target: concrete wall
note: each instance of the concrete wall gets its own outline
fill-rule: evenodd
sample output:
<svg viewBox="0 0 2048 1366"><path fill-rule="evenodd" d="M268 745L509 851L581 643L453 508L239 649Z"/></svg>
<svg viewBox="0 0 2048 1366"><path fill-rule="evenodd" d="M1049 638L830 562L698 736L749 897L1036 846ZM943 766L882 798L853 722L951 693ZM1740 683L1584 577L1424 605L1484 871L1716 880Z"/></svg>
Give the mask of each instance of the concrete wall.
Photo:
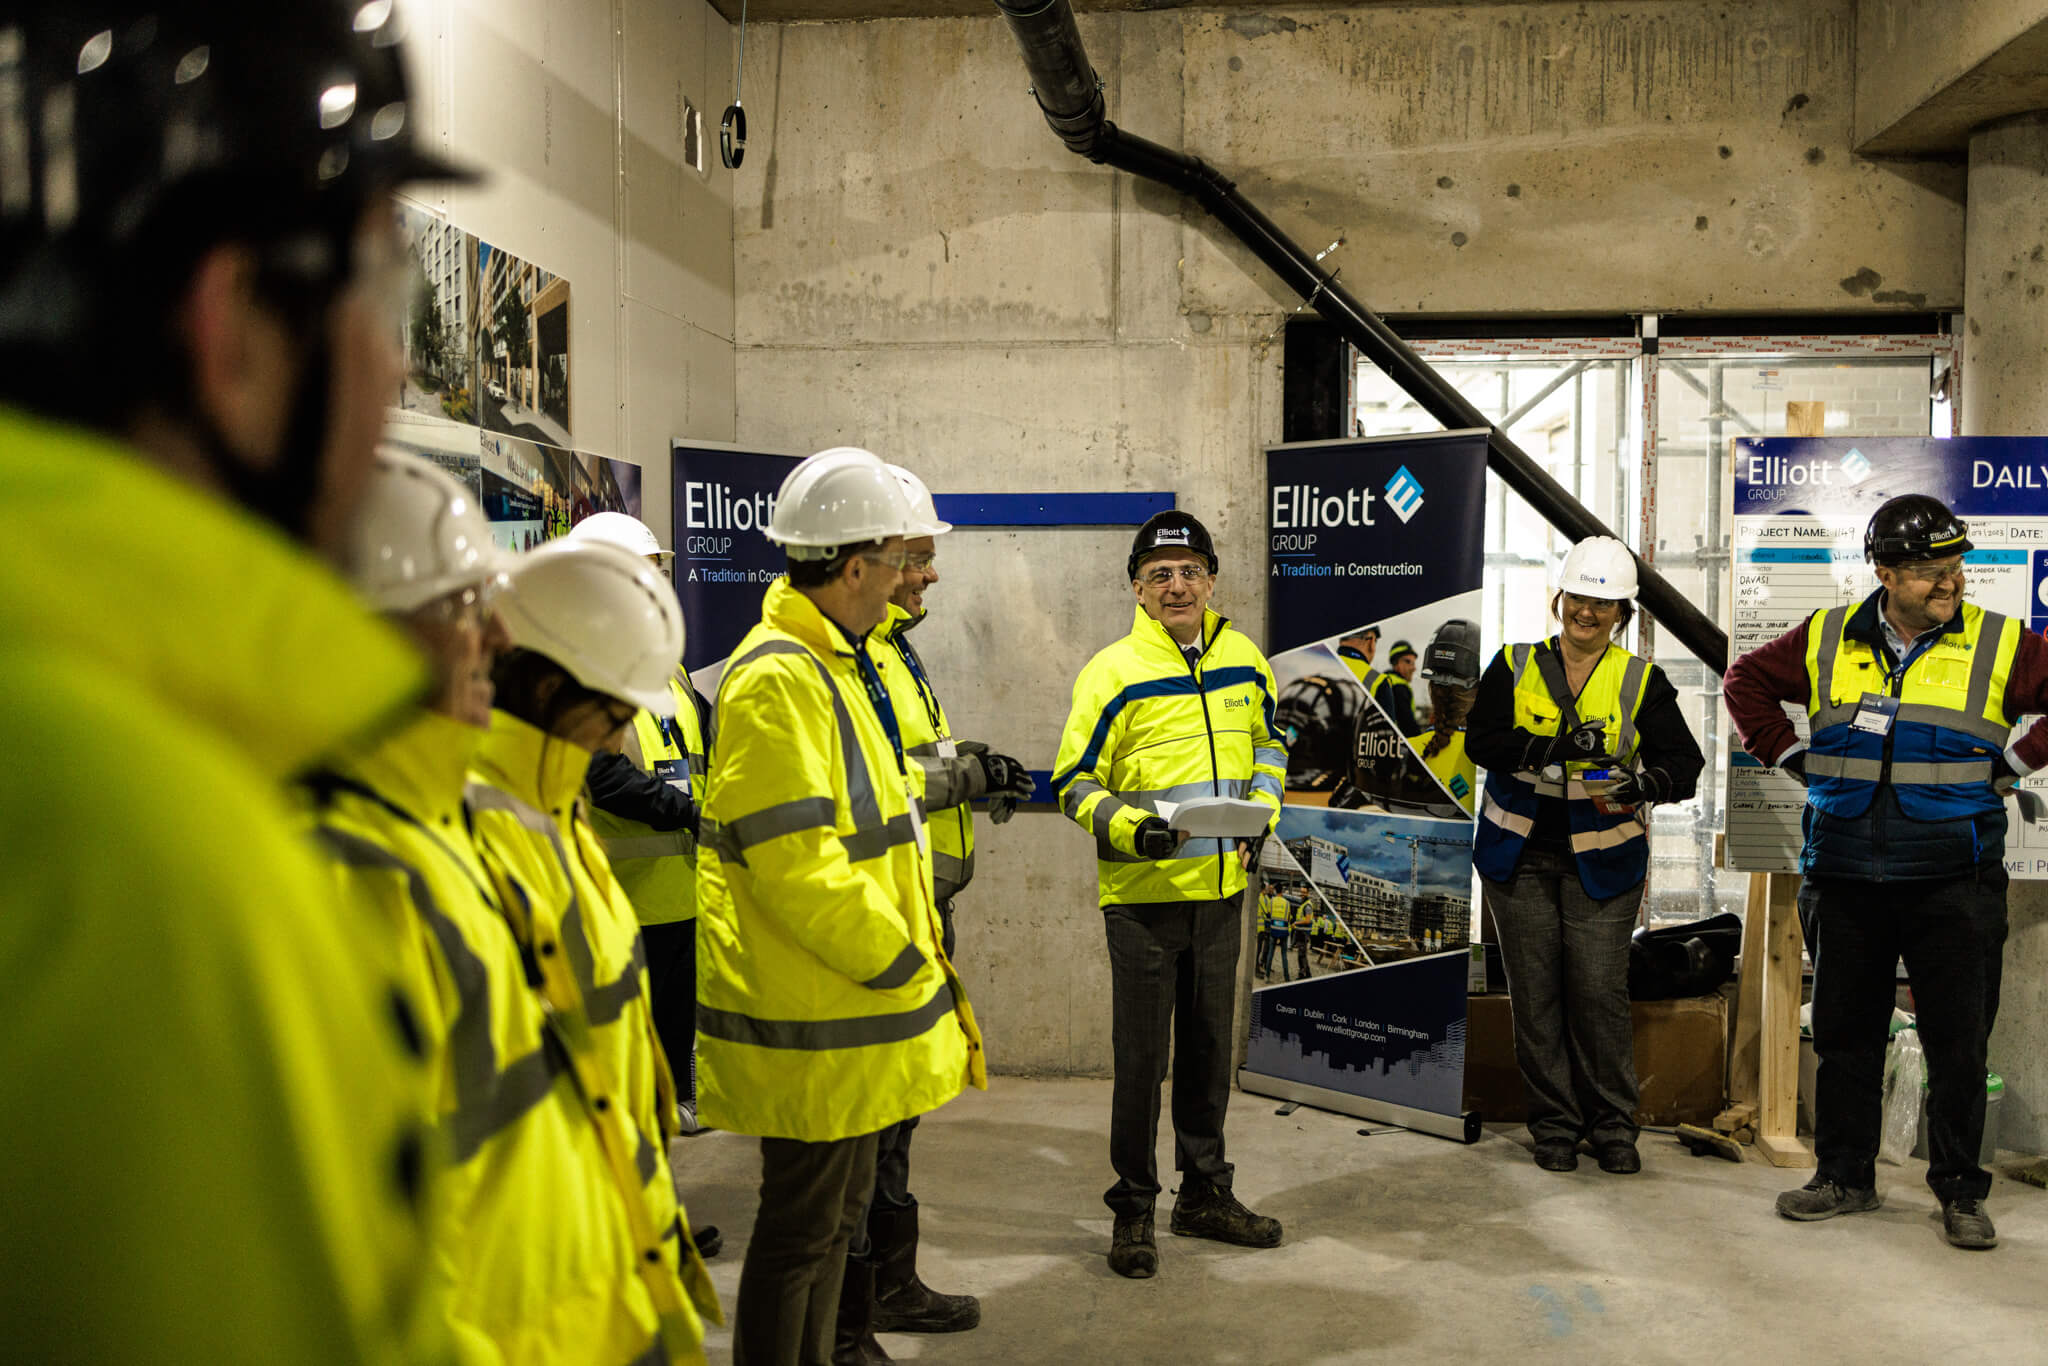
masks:
<svg viewBox="0 0 2048 1366"><path fill-rule="evenodd" d="M1873 164L1852 157L1854 4L1660 2L1084 15L1080 26L1119 124L1216 163L1311 250L1344 239L1331 260L1352 290L1383 311L1497 313L1955 307L1962 302L1961 169ZM1169 194L1075 159L1042 126L1011 37L997 20L907 20L761 27L745 53L755 148L735 187L737 440L794 451L858 441L923 471L939 491L1172 490L1218 534L1225 565L1216 604L1262 637L1261 446L1280 437L1277 328L1296 303L1239 247ZM1050 767L1074 672L1129 621L1123 532L955 533L920 641L946 689L958 730ZM963 963L999 1069L1107 1070L1108 983L1087 838L1056 814L1035 813L982 833L981 875L962 905Z"/></svg>
<svg viewBox="0 0 2048 1366"><path fill-rule="evenodd" d="M715 124L730 95L734 57L730 27L704 0L588 0L567 6L542 0L414 0L405 7L422 116L432 137L451 154L490 170L481 188L431 191L415 197L464 229L568 280L571 287L571 410L577 447L643 465L646 519L666 542L670 518L668 438L731 440L733 432L732 176L717 161ZM685 103L702 112L711 146L701 172L684 160Z"/></svg>

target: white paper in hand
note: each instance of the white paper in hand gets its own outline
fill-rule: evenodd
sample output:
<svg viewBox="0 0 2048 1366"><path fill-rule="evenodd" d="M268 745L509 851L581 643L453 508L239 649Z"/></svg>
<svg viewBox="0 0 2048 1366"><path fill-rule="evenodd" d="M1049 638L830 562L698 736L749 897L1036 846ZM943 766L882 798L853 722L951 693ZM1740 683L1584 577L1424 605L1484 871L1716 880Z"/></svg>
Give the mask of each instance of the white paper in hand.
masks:
<svg viewBox="0 0 2048 1366"><path fill-rule="evenodd" d="M1159 816L1173 829L1196 837L1213 838L1255 839L1265 832L1272 817L1272 809L1261 803L1243 799L1209 795L1178 803L1161 801L1156 804Z"/></svg>

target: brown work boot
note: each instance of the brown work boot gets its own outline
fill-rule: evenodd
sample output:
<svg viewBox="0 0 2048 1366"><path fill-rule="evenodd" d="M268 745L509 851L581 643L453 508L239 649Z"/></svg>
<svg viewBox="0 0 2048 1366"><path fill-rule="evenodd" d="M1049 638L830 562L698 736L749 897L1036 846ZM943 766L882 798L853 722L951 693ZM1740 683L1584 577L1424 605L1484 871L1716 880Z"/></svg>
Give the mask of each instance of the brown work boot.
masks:
<svg viewBox="0 0 2048 1366"><path fill-rule="evenodd" d="M1176 1236L1205 1238L1247 1247L1266 1248L1278 1246L1282 1239L1282 1227L1278 1220L1254 1214L1237 1201L1229 1187L1218 1186L1201 1179L1185 1179L1173 1207L1170 1228Z"/></svg>
<svg viewBox="0 0 2048 1366"><path fill-rule="evenodd" d="M1136 1279L1152 1278L1157 1272L1157 1253L1154 1238L1153 1214L1149 1211L1141 1215L1117 1215L1115 1223L1111 1247L1108 1258L1111 1269L1121 1276Z"/></svg>

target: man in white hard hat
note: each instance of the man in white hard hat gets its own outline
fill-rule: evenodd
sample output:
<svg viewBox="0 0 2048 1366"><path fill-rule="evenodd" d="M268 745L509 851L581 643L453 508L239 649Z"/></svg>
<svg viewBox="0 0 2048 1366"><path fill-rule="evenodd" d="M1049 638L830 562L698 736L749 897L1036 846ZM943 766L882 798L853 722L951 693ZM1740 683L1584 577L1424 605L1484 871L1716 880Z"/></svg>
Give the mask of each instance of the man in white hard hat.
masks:
<svg viewBox="0 0 2048 1366"><path fill-rule="evenodd" d="M1032 795L1032 779L1022 763L974 741L956 741L924 661L908 636L927 616L926 595L938 581L936 538L953 529L939 517L929 488L911 470L889 466L911 503L915 522L905 544L908 561L890 604L888 621L876 632L875 658L902 729L905 746L923 782L935 892L942 928L942 947L949 961L954 957L953 900L973 878L974 840L972 801L988 795L994 821L1006 820L1014 802ZM954 1332L975 1328L981 1315L974 1296L937 1293L924 1284L917 1270L919 1204L909 1187L909 1155L916 1117L885 1130L879 1139L876 1188L864 1228L848 1258L834 1362L872 1362L887 1358L872 1334L879 1332Z"/></svg>
<svg viewBox="0 0 2048 1366"><path fill-rule="evenodd" d="M621 751L594 755L588 779L592 827L601 837L615 874L630 896L642 927L657 1031L679 1079L682 1131L695 1133L695 955L697 803L707 772L707 709L678 660L668 686L676 707L672 719L643 709L623 734ZM643 558L658 568L672 555L641 520L621 512L599 512L572 526L568 540L606 543ZM715 1229L698 1229L700 1254L713 1255Z"/></svg>
<svg viewBox="0 0 2048 1366"><path fill-rule="evenodd" d="M700 1113L706 1124L762 1138L761 1202L740 1278L733 1349L737 1366L792 1366L829 1359L848 1248L873 1187L880 1131L946 1103L966 1085L987 1085L978 1029L944 951L919 808L920 781L869 645L901 580L915 517L900 484L874 454L838 447L809 457L783 482L766 535L788 552L788 576L768 589L760 622L736 648L716 702L720 758L705 795L699 862Z"/></svg>

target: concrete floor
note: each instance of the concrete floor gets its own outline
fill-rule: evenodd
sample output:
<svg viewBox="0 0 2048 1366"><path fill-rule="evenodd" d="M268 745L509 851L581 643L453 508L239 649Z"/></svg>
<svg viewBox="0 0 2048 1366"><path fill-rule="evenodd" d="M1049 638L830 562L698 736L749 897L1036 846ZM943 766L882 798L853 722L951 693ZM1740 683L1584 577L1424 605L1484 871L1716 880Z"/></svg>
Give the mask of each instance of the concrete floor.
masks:
<svg viewBox="0 0 2048 1366"><path fill-rule="evenodd" d="M1609 1177L1587 1158L1575 1174L1545 1173L1530 1163L1520 1127L1496 1126L1471 1147L1400 1131L1360 1137L1361 1121L1304 1108L1282 1118L1275 1100L1234 1094L1229 1130L1239 1197L1287 1226L1281 1248L1257 1252L1168 1236L1161 1197L1159 1277L1134 1283L1108 1271L1107 1080L996 1078L989 1094L971 1093L923 1121L913 1152L913 1187L923 1203L922 1271L935 1288L981 1296L983 1325L966 1335L883 1338L897 1359L939 1363L1097 1362L1104 1366L1454 1360L1680 1363L1783 1358L1803 1362L2048 1361L2042 1286L2048 1283L2048 1192L1999 1177L1988 1204L2002 1235L1998 1250L1969 1254L1946 1246L1922 1163L1880 1167L1883 1209L1814 1226L1779 1220L1770 1202L1806 1174L1690 1156L1666 1135L1644 1134L1642 1174ZM731 1306L755 1204L758 1145L732 1134L680 1140L674 1153L693 1221L721 1227L726 1249L711 1265L724 1303ZM729 1362L729 1331L713 1330L711 1361ZM1160 1152L1172 1191L1170 1133Z"/></svg>

